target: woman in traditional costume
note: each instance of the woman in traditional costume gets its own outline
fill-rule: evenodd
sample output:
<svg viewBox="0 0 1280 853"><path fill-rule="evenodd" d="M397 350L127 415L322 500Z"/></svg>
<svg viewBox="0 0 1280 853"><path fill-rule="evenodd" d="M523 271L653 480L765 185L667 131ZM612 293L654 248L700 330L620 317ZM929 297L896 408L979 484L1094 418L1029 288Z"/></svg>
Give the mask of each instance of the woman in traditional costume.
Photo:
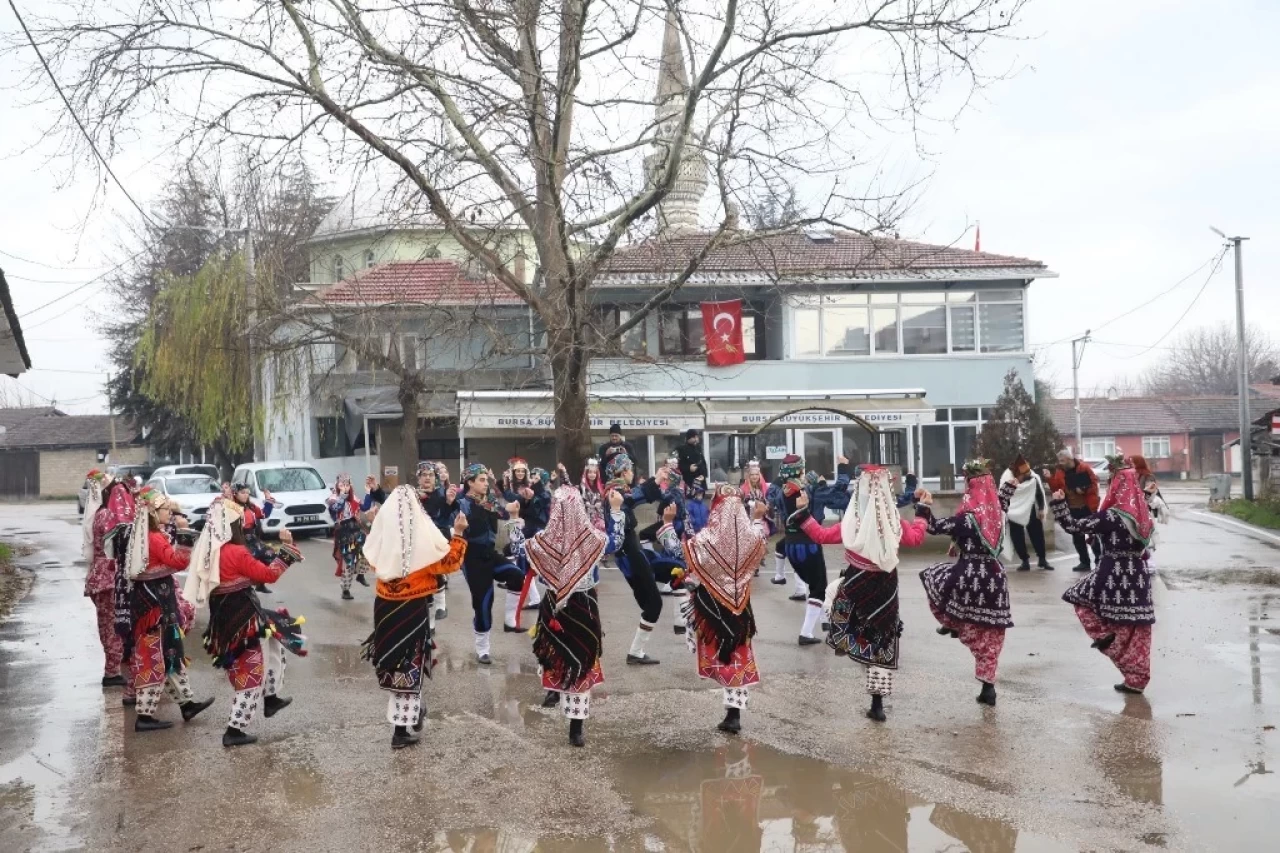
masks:
<svg viewBox="0 0 1280 853"><path fill-rule="evenodd" d="M126 679L122 667L126 660L123 637L116 629L115 616L116 581L122 559L118 562L114 554L114 545L108 538L121 525L131 525L134 514L134 501L124 483L110 480L95 470L90 473L91 493L84 518L89 522L90 546L84 595L90 598L96 613L99 636L104 654L103 687L124 687L126 700L134 697L131 679Z"/></svg>
<svg viewBox="0 0 1280 853"><path fill-rule="evenodd" d="M343 473L338 475L335 485L326 502L330 514L336 523L334 534L334 555L336 563L335 575L339 577L343 600L354 600L350 590L354 579L366 587L369 584L364 576L367 566L364 560L362 551L365 535L360 502L355 498L350 474Z"/></svg>
<svg viewBox="0 0 1280 853"><path fill-rule="evenodd" d="M686 612L690 631L686 634L691 650L697 654L698 676L716 681L722 686L726 715L717 728L724 733L737 734L741 729L741 712L748 705L748 688L760 681L751 641L757 630L750 600L752 579L765 551L767 528L763 520L767 508L762 504L755 505L754 518L748 517L738 490L729 485L717 489L706 527L685 541L686 560L694 586Z"/></svg>
<svg viewBox="0 0 1280 853"><path fill-rule="evenodd" d="M764 479L758 459L752 459L747 464L745 478L740 488L741 497L749 512L753 513L755 503L766 504L767 510L764 520L770 537L777 533L779 521L774 512L774 507L781 502L780 488ZM786 558L783 539L779 538L774 549L775 569L771 584L783 586L786 582Z"/></svg>
<svg viewBox="0 0 1280 853"><path fill-rule="evenodd" d="M983 684L977 702L994 707L996 703L995 683L998 661L1007 628L1013 627L1006 573L1000 560L1004 523L1001 501L986 459L965 462L966 491L959 511L951 518L937 518L931 511L932 498L926 493L917 506L916 514L925 520L930 534L951 536L958 559L926 568L920 575L932 612L940 624L939 634L960 639L975 657L975 677Z"/></svg>
<svg viewBox="0 0 1280 853"><path fill-rule="evenodd" d="M499 494L491 488L493 477L484 465L475 463L466 467L463 476L466 493L457 500L457 512L467 518L467 526L464 534L467 544L463 565L463 572L470 591L473 609L473 627L477 660L482 665L492 664L490 636L495 582L506 589L507 597L503 632L518 633L519 596L524 584L524 572L497 549L499 522L511 515L510 510L498 501Z"/></svg>
<svg viewBox="0 0 1280 853"><path fill-rule="evenodd" d="M1056 520L1071 535L1092 535L1101 543L1102 553L1097 566L1090 574L1068 589L1062 598L1072 605L1093 646L1111 659L1123 676L1123 682L1115 685L1116 691L1141 695L1150 680L1150 657L1152 626L1155 622L1151 574L1144 557L1155 530L1155 525L1131 460L1123 456L1108 457L1113 473L1107 492L1098 512L1084 517L1073 516L1063 491L1054 492L1051 504Z"/></svg>
<svg viewBox="0 0 1280 853"><path fill-rule="evenodd" d="M420 461L417 468L418 497L422 507L428 516L445 537L451 536L451 522L458 490L453 486L444 487L439 483L439 464L429 461ZM435 617L437 621L448 617L447 600L448 579L444 576L438 576L439 588L433 596L435 603Z"/></svg>
<svg viewBox="0 0 1280 853"><path fill-rule="evenodd" d="M186 597L197 605L209 603L209 624L204 636L204 648L212 655L214 667L224 669L235 692L227 727L221 740L224 748L252 744L258 737L246 733L261 702L266 717L272 717L293 701L280 695L286 666L285 651L304 656L303 617L294 618L283 608L271 612L261 606L253 585L275 583L289 566L302 560L301 553L293 546L291 531L281 530L281 542L270 565L257 560L248 550L242 526L242 510L234 501L223 499L212 504L193 553L185 591Z"/></svg>
<svg viewBox="0 0 1280 853"><path fill-rule="evenodd" d="M804 478L804 459L793 454L786 456L779 470L785 481L782 490L785 523L784 544L786 556L797 576L797 590L790 598L795 601L799 594L806 600L806 609L798 640L800 646L816 645L823 641L814 635L822 617L823 603L827 582L827 571L822 547L807 535L802 528L803 521L810 517L809 505L811 500ZM798 501L804 496L806 507L801 513Z"/></svg>
<svg viewBox="0 0 1280 853"><path fill-rule="evenodd" d="M841 577L828 586L826 611L830 614L827 642L835 651L867 667L866 691L872 698L868 718L884 723L883 699L892 694L893 672L899 666L899 644L903 626L899 613L899 581L897 571L900 547L919 547L925 539L926 523L922 517L905 523L898 511L890 472L881 466L863 466L841 523L824 528L812 516L802 522L805 533L819 544L843 544L848 565Z"/></svg>
<svg viewBox="0 0 1280 853"><path fill-rule="evenodd" d="M460 570L467 545L462 535L467 523L463 514L454 519L451 538L446 539L424 511L412 486L395 487L374 519L363 551L377 578L374 608L374 631L363 644L363 657L374 664L380 688L389 692L387 718L393 729L391 747L398 750L416 743L426 717L422 699L423 678L430 678L433 667L434 597L442 577Z"/></svg>
<svg viewBox="0 0 1280 853"><path fill-rule="evenodd" d="M606 533L611 538L617 538L620 544L614 556L615 561L632 590L634 598L641 609L641 619L626 659L627 665L656 665L660 661L647 653L647 645L661 614L662 600L649 562L640 546L634 509L636 502L632 485L634 474L633 462L627 454L620 452L613 455L607 467L609 511L606 517Z"/></svg>
<svg viewBox="0 0 1280 853"><path fill-rule="evenodd" d="M125 568L131 587L130 603L133 634L132 672L136 703L135 732L169 729L173 724L155 717L165 690L179 705L184 721L189 721L212 704L213 698L197 702L190 685L183 640L184 630L190 623L189 616L184 618L174 574L187 568L191 557L190 549L175 548L164 530L171 520L172 507L164 495L146 487L137 495L137 510L127 549Z"/></svg>
<svg viewBox="0 0 1280 853"><path fill-rule="evenodd" d="M553 492L547 526L524 544L524 553L530 567L548 588L543 598L534 635L533 651L539 662L543 687L548 691L544 707L557 700L569 722L569 741L576 747L584 746L584 722L589 717L591 689L604 681L601 664L603 634L596 588L599 581L599 561L612 541L591 522L579 491L567 484Z"/></svg>
<svg viewBox="0 0 1280 853"><path fill-rule="evenodd" d="M589 517L599 530L604 528L606 487L604 479L601 473L599 459L592 457L586 461L580 480L579 491L583 498L584 506Z"/></svg>

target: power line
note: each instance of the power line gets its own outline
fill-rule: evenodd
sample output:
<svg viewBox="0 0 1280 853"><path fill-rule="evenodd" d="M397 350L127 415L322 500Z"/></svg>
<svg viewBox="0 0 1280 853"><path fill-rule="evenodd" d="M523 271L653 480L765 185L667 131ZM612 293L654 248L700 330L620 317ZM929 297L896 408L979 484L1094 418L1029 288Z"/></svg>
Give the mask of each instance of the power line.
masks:
<svg viewBox="0 0 1280 853"><path fill-rule="evenodd" d="M70 115L83 135L94 154L127 199L148 223L155 224L146 212L131 195L117 176L108 162L99 150L93 138L75 111L27 26L19 10L13 0L8 0L8 4L15 15L29 43Z"/></svg>
<svg viewBox="0 0 1280 853"><path fill-rule="evenodd" d="M77 284L75 280L70 281L63 279L54 280L28 277L27 276L6 272L7 279L17 280L29 283L62 285Z"/></svg>
<svg viewBox="0 0 1280 853"><path fill-rule="evenodd" d="M1221 263L1228 251L1225 247L1217 257L1213 266L1205 280L1191 302L1175 322L1153 343L1141 351L1132 355L1119 357L1123 360L1131 360L1146 354L1167 338L1188 315L1206 289L1208 285L1221 267Z"/></svg>
<svg viewBox="0 0 1280 853"><path fill-rule="evenodd" d="M88 301L88 296L86 299L76 302L65 310L34 324L27 326L25 330L28 331L38 328L60 318L82 306ZM99 292L106 285L104 284L99 287Z"/></svg>
<svg viewBox="0 0 1280 853"><path fill-rule="evenodd" d="M101 267L56 266L39 261L32 260L1 249L0 254L20 262L53 270L84 272L92 272L101 269Z"/></svg>
<svg viewBox="0 0 1280 853"><path fill-rule="evenodd" d="M67 298L118 271L126 265L142 255L148 249L144 248L123 261L118 263L109 269L68 292L20 315L19 320L24 319L41 310ZM32 329L44 324L42 323L31 326Z"/></svg>

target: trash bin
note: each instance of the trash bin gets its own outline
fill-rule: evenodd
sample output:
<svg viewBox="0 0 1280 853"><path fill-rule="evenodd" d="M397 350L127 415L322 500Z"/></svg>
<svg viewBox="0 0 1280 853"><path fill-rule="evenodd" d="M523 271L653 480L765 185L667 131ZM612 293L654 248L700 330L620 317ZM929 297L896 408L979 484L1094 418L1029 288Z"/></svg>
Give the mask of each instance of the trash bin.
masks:
<svg viewBox="0 0 1280 853"><path fill-rule="evenodd" d="M1214 503L1229 500L1231 496L1232 475L1223 473L1225 474L1215 474L1209 477L1208 480L1210 491L1209 502Z"/></svg>

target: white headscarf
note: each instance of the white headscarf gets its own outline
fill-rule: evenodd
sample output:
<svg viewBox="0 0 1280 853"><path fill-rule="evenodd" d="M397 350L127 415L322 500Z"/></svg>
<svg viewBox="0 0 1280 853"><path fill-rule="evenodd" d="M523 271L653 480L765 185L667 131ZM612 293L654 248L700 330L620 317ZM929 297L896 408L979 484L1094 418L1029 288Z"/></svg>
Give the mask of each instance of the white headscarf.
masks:
<svg viewBox="0 0 1280 853"><path fill-rule="evenodd" d="M150 533L149 520L153 509L143 497L135 497L136 509L128 543L125 561L126 578L133 580L146 571L149 565L149 537Z"/></svg>
<svg viewBox="0 0 1280 853"><path fill-rule="evenodd" d="M894 571L899 563L899 551L902 532L902 519L897 509L889 470L876 466L863 466L841 524L844 548L885 571Z"/></svg>
<svg viewBox="0 0 1280 853"><path fill-rule="evenodd" d="M220 584L220 556L223 545L230 542L232 534L231 528L232 522L244 514L231 500L222 498L213 501L209 509L204 526L193 548L188 570L188 576L183 592L184 597L198 606L206 602L212 590Z"/></svg>
<svg viewBox="0 0 1280 853"><path fill-rule="evenodd" d="M1029 480L1019 482L1011 470L1006 469L1000 479L1001 485L1010 482L1017 483L1006 514L1007 520L1025 526L1029 523L1032 513L1036 511L1038 506L1037 493L1043 491L1043 485L1038 474L1031 470Z"/></svg>
<svg viewBox="0 0 1280 853"><path fill-rule="evenodd" d="M378 579L385 582L401 579L443 559L450 552L450 543L426 514L413 487L402 484L394 489L377 513L363 546L363 556L373 568Z"/></svg>
<svg viewBox="0 0 1280 853"><path fill-rule="evenodd" d="M89 490L84 511L81 522L82 530L82 554L88 566L92 568L94 556L93 541L93 529L95 516L102 503L103 486L101 481L95 477L89 477Z"/></svg>

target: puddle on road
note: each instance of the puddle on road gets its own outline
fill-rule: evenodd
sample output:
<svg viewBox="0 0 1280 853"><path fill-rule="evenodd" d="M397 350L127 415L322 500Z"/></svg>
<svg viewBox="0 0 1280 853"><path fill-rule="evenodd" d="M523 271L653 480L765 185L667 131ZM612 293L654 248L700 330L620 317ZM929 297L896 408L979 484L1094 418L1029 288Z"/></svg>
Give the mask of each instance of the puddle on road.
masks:
<svg viewBox="0 0 1280 853"><path fill-rule="evenodd" d="M1009 823L921 800L878 778L746 742L735 742L713 752L673 751L630 755L611 762L612 786L649 825L642 833L587 839L529 837L518 830L493 828L435 833L426 849L435 853L460 853L485 850L518 853L541 851L704 851L708 853L838 853L908 853L976 851L983 853L1052 853L1076 849L1035 834L1021 833Z"/></svg>

